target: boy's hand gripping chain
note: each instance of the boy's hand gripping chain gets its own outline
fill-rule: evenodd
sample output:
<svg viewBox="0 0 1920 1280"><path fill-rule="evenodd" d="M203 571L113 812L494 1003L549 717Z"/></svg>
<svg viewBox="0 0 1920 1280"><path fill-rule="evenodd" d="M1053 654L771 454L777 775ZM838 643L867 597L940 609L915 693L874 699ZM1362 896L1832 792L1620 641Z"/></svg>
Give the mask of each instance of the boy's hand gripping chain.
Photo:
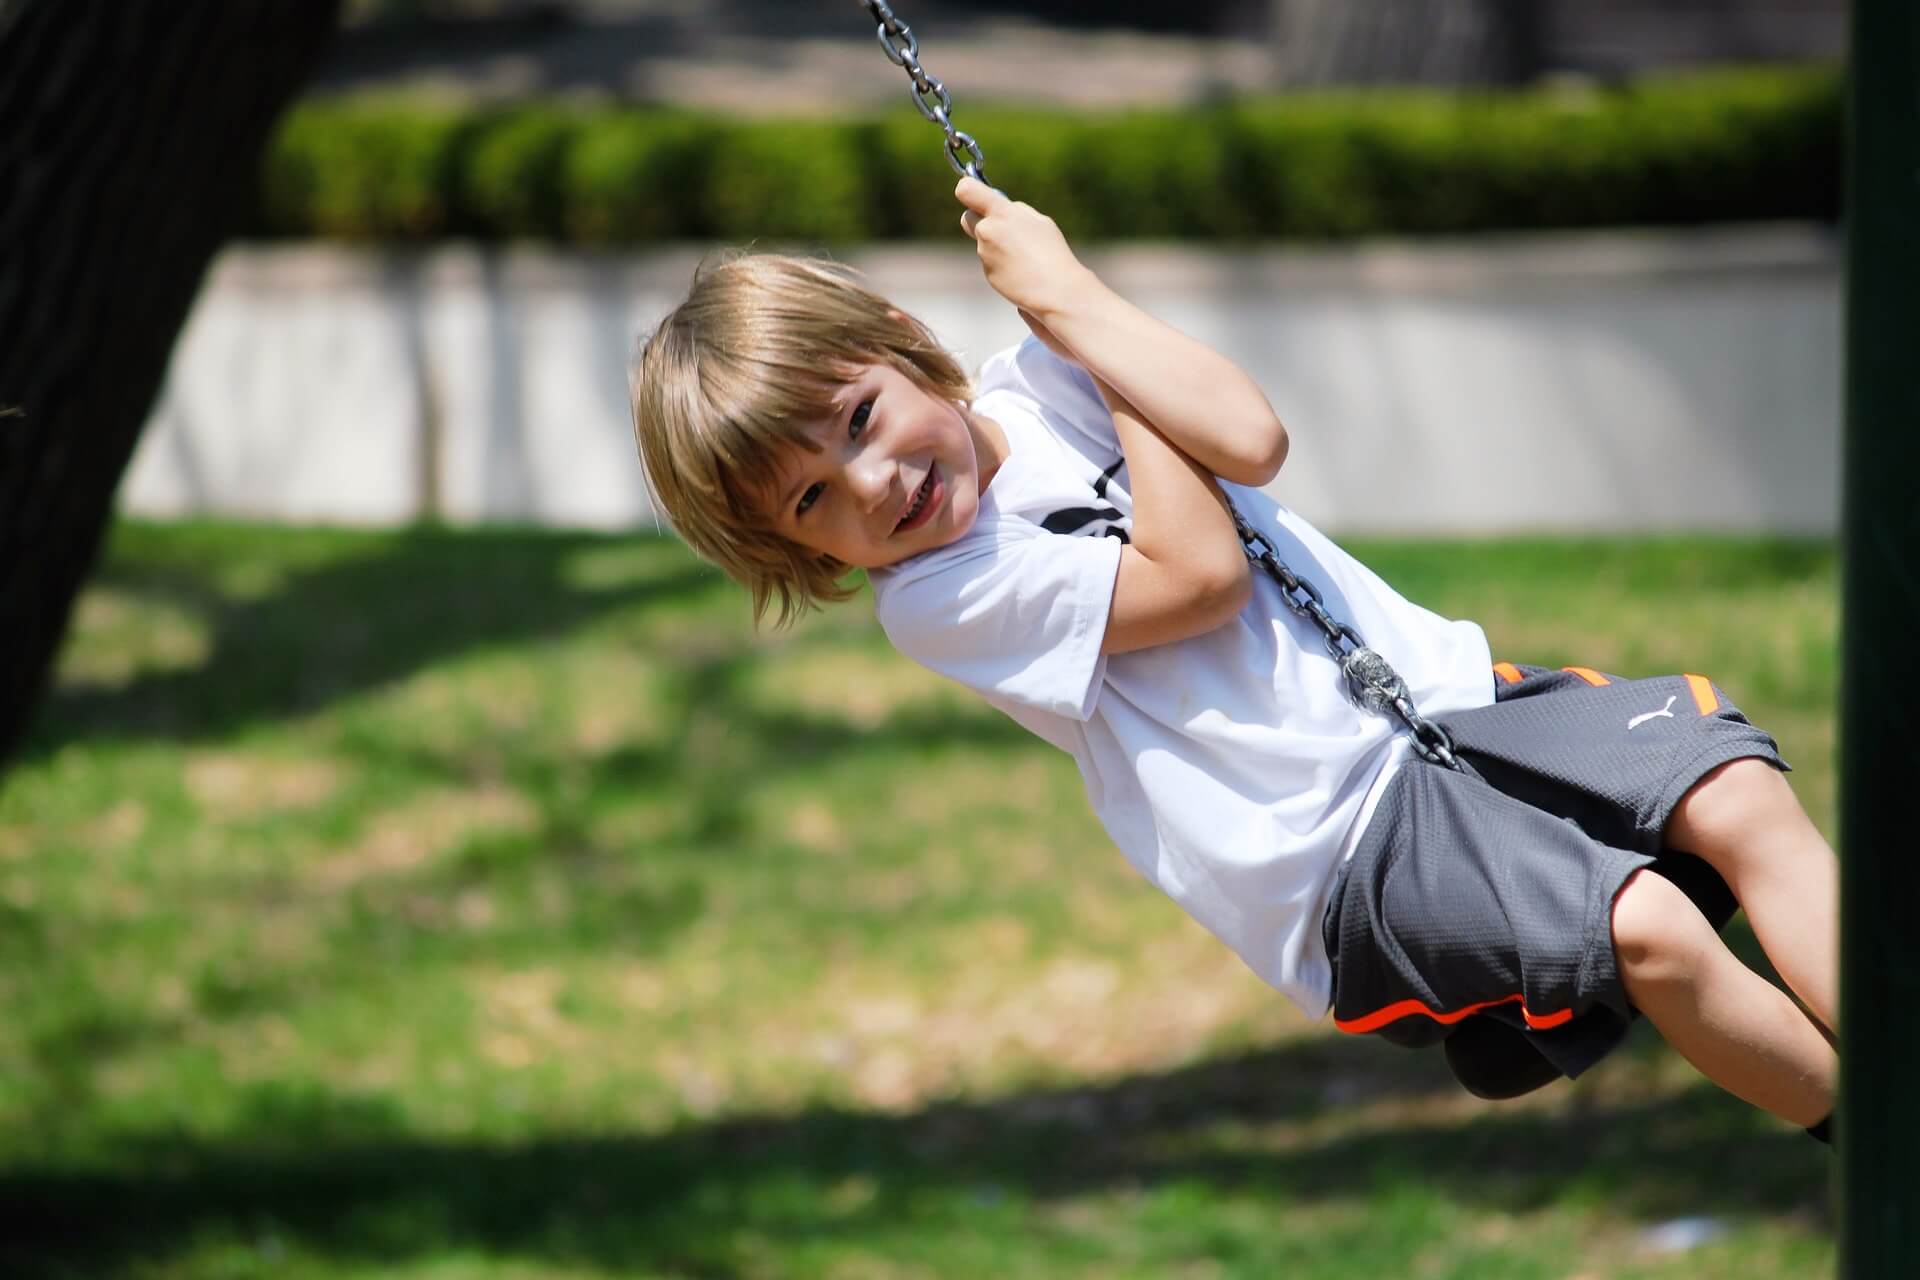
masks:
<svg viewBox="0 0 1920 1280"><path fill-rule="evenodd" d="M991 185L985 177L985 161L982 149L970 135L954 127L950 117L954 102L944 84L925 70L917 58L917 41L910 28L896 18L886 0L859 0L877 24L877 36L888 58L907 72L911 80L910 98L923 116L944 130L946 158L956 172Z"/></svg>
<svg viewBox="0 0 1920 1280"><path fill-rule="evenodd" d="M1378 652L1367 647L1353 626L1338 621L1326 610L1321 592L1309 581L1298 577L1279 559L1273 543L1229 504L1229 509L1249 560L1263 568L1281 588L1283 600L1292 611L1314 623L1324 634L1326 646L1345 676L1350 696L1360 707L1383 715L1392 713L1406 725L1414 751L1427 761L1464 772L1449 735L1440 725L1419 715L1405 681Z"/></svg>

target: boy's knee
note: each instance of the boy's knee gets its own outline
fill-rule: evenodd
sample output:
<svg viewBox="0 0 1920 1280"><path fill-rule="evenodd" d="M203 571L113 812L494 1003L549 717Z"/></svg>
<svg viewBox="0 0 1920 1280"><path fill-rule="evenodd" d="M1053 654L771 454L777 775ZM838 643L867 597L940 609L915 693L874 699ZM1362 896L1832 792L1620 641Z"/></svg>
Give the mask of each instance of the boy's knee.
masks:
<svg viewBox="0 0 1920 1280"><path fill-rule="evenodd" d="M1717 941L1711 926L1686 894L1664 877L1643 869L1632 874L1614 899L1611 926L1617 964L1623 977L1638 983L1672 983L1686 980L1698 969L1703 950Z"/></svg>

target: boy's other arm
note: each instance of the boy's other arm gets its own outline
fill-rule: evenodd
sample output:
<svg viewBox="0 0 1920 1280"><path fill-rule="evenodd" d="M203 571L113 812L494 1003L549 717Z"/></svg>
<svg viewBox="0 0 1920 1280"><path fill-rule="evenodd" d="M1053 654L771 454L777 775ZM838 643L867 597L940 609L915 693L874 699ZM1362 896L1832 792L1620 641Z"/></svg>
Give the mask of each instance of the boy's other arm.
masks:
<svg viewBox="0 0 1920 1280"><path fill-rule="evenodd" d="M1288 435L1259 387L1232 361L1127 302L1077 260L1053 220L973 178L963 176L954 192L966 209L961 225L976 242L987 279L1056 350L1084 366L1134 407L1138 415L1215 476L1257 487L1273 479L1287 455Z"/></svg>
<svg viewBox="0 0 1920 1280"><path fill-rule="evenodd" d="M1109 408L1128 467L1129 488L1134 508L1131 543L1123 546L1101 652L1112 654L1173 642L1210 631L1230 620L1245 606L1252 590L1249 566L1220 488L1207 470L1168 441L1115 388L1096 376L1095 380Z"/></svg>

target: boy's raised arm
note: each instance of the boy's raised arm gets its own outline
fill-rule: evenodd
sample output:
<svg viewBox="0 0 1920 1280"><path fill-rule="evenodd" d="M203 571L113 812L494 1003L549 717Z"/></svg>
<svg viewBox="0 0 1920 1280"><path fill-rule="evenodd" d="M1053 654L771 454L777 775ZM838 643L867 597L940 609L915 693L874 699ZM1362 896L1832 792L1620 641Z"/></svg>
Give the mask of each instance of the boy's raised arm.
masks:
<svg viewBox="0 0 1920 1280"><path fill-rule="evenodd" d="M1255 487L1271 480L1286 459L1288 435L1259 386L1231 360L1152 316L1114 292L1073 256L1050 219L971 178L962 179L955 193L968 208L969 234L990 211L1011 224L1012 233L1041 244L1043 251L1009 255L996 280L995 264L985 264L994 287L1047 329L1070 356L1119 393L1165 437L1216 476Z"/></svg>

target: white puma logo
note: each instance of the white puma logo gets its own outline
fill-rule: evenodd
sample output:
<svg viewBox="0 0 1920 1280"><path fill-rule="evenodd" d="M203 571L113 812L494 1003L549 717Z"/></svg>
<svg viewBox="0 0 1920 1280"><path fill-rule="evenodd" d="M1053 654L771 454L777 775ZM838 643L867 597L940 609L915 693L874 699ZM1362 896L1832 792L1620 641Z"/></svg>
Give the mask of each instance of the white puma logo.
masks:
<svg viewBox="0 0 1920 1280"><path fill-rule="evenodd" d="M1677 699L1677 695L1668 698L1666 705L1662 709L1637 716L1630 719L1627 726L1629 732L1651 719L1661 717L1674 718L1673 714L1670 709Z"/></svg>

